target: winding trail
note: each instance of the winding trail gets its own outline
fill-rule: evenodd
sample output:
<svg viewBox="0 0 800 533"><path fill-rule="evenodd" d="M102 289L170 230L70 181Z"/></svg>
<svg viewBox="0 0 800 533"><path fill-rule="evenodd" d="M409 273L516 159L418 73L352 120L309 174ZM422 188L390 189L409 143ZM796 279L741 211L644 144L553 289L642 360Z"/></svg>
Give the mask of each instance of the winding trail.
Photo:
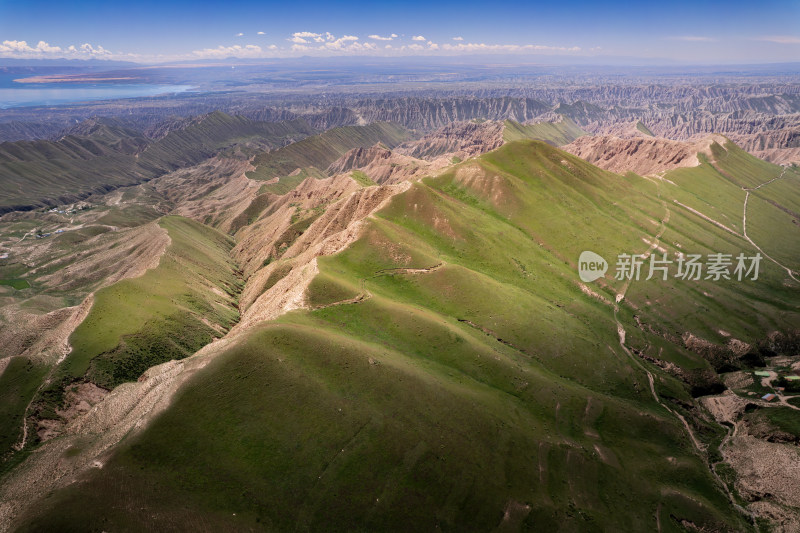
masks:
<svg viewBox="0 0 800 533"><path fill-rule="evenodd" d="M743 507L736 502L733 494L727 484L720 477L716 470L718 465L725 463L724 459L711 464L711 471L717 480L721 483L725 490L733 507L749 518L751 522L754 526L758 527L756 516L747 509ZM738 431L738 422L734 422L732 427L726 425L727 433L717 448L722 456L722 450L727 446L731 439L735 437Z"/></svg>
<svg viewBox="0 0 800 533"><path fill-rule="evenodd" d="M741 187L741 190L745 192L745 198L743 206L742 227L742 234L716 220L689 206L673 198L674 203L700 218L735 236L745 239L749 243L764 257L786 271L790 278L796 282L800 283L800 279L795 276L796 272L792 270L769 255L756 243L747 235L747 209L750 193L774 182L784 177L787 167L783 165L783 169L780 175L754 187Z"/></svg>
<svg viewBox="0 0 800 533"><path fill-rule="evenodd" d="M674 199L673 201L675 204L680 206L704 220L715 225L720 228L738 237L743 237L745 236L739 233L725 225L711 218L697 210L678 201Z"/></svg>
<svg viewBox="0 0 800 533"><path fill-rule="evenodd" d="M684 427L695 449L701 456L705 456L707 448L695 435L685 417L665 404L659 397L655 387L653 374L645 365L626 345L626 332L618 316L619 304L624 298L631 280L627 280L620 291L616 296L614 306L614 318L616 323L619 340L619 344L622 349L636 365L646 373L651 393L655 401L667 411L679 420ZM738 504L728 486L717 473L716 464L710 465L710 471L727 495L732 506L750 520L753 525L757 526L755 516L749 511ZM666 212L661 222L661 228L653 240L645 255L648 256L656 249L665 230L670 217L670 212L663 201ZM730 431L719 448L721 450L731 437Z"/></svg>
<svg viewBox="0 0 800 533"><path fill-rule="evenodd" d="M27 232L17 241L17 244L23 241L29 234L33 233L34 230L31 230Z"/></svg>
<svg viewBox="0 0 800 533"><path fill-rule="evenodd" d="M619 304L624 298L630 284L630 278L623 286L622 290L616 295L614 307L614 317L617 327L617 331L619 340L619 344L622 349L638 367L644 371L648 377L649 385L651 393L655 401L680 421L685 428L695 448L700 452L704 452L706 448L697 438L686 420L681 414L673 410L662 401L655 390L654 379L653 375L641 361L638 357L634 355L626 345L626 333L624 327L618 317L619 308ZM661 222L661 227L647 251L644 255L648 256L656 249L665 230L670 217L670 210L665 206L666 212L664 217Z"/></svg>
<svg viewBox="0 0 800 533"><path fill-rule="evenodd" d="M796 282L800 283L799 279L795 277L794 272L789 268L770 256L747 235L747 207L750 194L751 191L757 190L782 178L787 170L785 165L780 175L764 183L752 188L741 187L746 194L743 209L743 222L742 226L743 232L743 237L765 257L786 271L791 278Z"/></svg>

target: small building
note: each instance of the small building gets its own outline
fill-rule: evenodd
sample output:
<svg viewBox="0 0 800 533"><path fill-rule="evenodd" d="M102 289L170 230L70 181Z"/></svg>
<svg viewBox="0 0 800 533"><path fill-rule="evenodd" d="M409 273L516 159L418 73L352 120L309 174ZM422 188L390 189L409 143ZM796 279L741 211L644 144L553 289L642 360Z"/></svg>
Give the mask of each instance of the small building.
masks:
<svg viewBox="0 0 800 533"><path fill-rule="evenodd" d="M790 376L785 376L785 379L789 381L793 381L800 380L800 376L794 375L788 375Z"/></svg>
<svg viewBox="0 0 800 533"><path fill-rule="evenodd" d="M762 377L770 377L770 372L766 371L756 371L753 373L757 376Z"/></svg>
<svg viewBox="0 0 800 533"><path fill-rule="evenodd" d="M770 402L776 399L777 397L776 395L772 393L768 393L768 394L763 395L761 399L765 401Z"/></svg>

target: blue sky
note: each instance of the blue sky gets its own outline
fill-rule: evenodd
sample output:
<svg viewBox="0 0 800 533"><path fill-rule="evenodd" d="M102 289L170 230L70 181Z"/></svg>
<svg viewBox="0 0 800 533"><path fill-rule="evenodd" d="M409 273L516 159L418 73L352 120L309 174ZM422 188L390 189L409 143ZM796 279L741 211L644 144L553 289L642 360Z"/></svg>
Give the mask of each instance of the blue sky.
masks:
<svg viewBox="0 0 800 533"><path fill-rule="evenodd" d="M231 0L224 2L174 0L121 2L85 0L0 1L0 57L96 57L147 62L234 57L278 57L308 55L385 55L389 56L483 54L610 56L626 56L709 63L800 61L800 0L747 2L739 1L718 2L679 1L664 3L642 2L539 1L471 2L413 0L395 3L365 2Z"/></svg>

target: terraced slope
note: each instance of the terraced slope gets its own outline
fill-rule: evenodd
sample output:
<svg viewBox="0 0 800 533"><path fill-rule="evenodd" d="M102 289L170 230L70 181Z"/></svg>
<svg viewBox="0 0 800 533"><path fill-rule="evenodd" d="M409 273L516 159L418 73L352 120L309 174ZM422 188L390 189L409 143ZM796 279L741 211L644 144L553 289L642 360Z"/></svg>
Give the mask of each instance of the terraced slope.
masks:
<svg viewBox="0 0 800 533"><path fill-rule="evenodd" d="M295 311L243 333L184 387L168 410L143 431L127 439L99 470L51 495L18 522L20 530L63 530L75 526L110 529L185 528L205 530L565 530L684 531L684 525L719 531L748 531L750 520L735 508L724 485L706 464L724 432L696 408L692 395L715 385L714 361L688 349L681 336L688 333L714 340L712 328L723 329L742 341L755 342L772 329L786 331L800 320L797 294L787 290L787 272L767 262L757 283L614 280L613 271L589 288L576 277L578 253L590 248L610 260L614 254L667 250L755 251L751 244L673 203L676 193L701 195L702 190L605 172L541 142L515 142L410 187L367 223L360 238L340 254L316 260L320 272L307 289L308 309ZM701 167L674 172L693 172L697 182L713 178ZM747 176L731 169L729 179L738 182ZM732 355L728 364L744 364Z"/></svg>

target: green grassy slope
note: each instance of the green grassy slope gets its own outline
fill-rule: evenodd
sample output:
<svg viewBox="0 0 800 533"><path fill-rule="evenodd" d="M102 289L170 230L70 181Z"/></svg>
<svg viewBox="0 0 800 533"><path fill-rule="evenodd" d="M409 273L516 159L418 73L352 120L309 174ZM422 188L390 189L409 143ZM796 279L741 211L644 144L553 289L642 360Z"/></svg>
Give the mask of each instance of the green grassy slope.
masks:
<svg viewBox="0 0 800 533"><path fill-rule="evenodd" d="M587 133L568 118L564 118L562 121L557 123L545 122L524 125L510 120L505 121L505 126L503 132L503 138L505 142L510 142L529 139L545 141L558 146L562 146L570 143L579 137Z"/></svg>
<svg viewBox="0 0 800 533"><path fill-rule="evenodd" d="M654 135L650 129L644 124L640 121L639 120L636 124L636 129L641 132L651 137L654 137Z"/></svg>
<svg viewBox="0 0 800 533"><path fill-rule="evenodd" d="M586 392L549 375L512 350L490 346L471 332L420 317L421 311L386 308L375 301L361 311L392 318L396 329L371 342L325 328L325 317L313 325L284 324L267 327L217 361L193 383L143 437L132 442L89 480L45 500L46 515L28 521L24 530L65 530L77 524L87 528L140 529L199 524L206 530L312 530L489 530L502 523L507 508L526 530L652 530L658 508L665 531L680 531L668 516L672 515L708 526L724 521L715 508L724 508L724 501L702 474L700 460L686 453L680 430L653 415L602 397L587 405ZM417 351L393 350L380 341L401 341L413 331ZM622 453L608 446L615 443L629 451ZM595 442L609 463L599 460ZM586 436L590 428L603 437Z"/></svg>
<svg viewBox="0 0 800 533"><path fill-rule="evenodd" d="M369 187L377 184L367 175L363 172L359 170L355 170L351 172L351 178L363 187Z"/></svg>
<svg viewBox="0 0 800 533"><path fill-rule="evenodd" d="M47 374L47 366L24 357L16 357L10 361L7 367L0 376L0 474L5 468L6 454L10 452L13 446L21 441L23 417L26 408L33 398L38 388Z"/></svg>
<svg viewBox="0 0 800 533"><path fill-rule="evenodd" d="M214 339L223 335L238 319L236 299L241 287L236 266L227 254L234 243L230 238L189 219L171 216L163 218L160 223L168 232L171 242L157 267L136 278L121 281L98 291L89 314L70 337L72 351L56 372L51 384L43 390L40 411L45 415L60 402L65 385L76 380L87 380L106 388L111 388L123 382L136 380L147 368L166 361L186 357Z"/></svg>
<svg viewBox="0 0 800 533"><path fill-rule="evenodd" d="M684 247L693 249L727 242L723 229L700 226L669 203L665 187L638 177L613 175L539 142L515 142L413 186L369 221L362 237L342 253L318 260L320 274L308 291L315 309L293 312L258 328L206 367L182 390L172 407L142 433L124 443L103 469L53 495L22 521L20 531L63 530L76 526L120 530L190 526L218 530L374 531L378 530L683 531L682 519L707 530L745 531L749 524L733 509L679 420L652 397L646 367L652 374L659 399L688 417L694 435L704 443L720 438L722 430L689 415L691 386L625 352L620 346L612 300L624 284L609 276L590 287L599 298L582 291L575 270L579 252L589 248L610 259L612 253L645 251L670 210L663 243L679 237ZM671 281L633 283L618 312L633 348L674 361L688 371L707 371L709 362L648 328L661 318L674 331L692 331L697 317L647 303L655 290L671 293L670 303L696 300L696 291L718 286ZM782 280L779 269L765 268L763 283L746 288L753 303L735 314L719 302L704 302L707 322L743 334L768 331L743 324L756 315L780 329L798 321L790 296L771 293ZM335 304L362 295L360 303Z"/></svg>
<svg viewBox="0 0 800 533"><path fill-rule="evenodd" d="M268 179L287 175L299 168L313 167L319 171L325 171L330 164L353 148L368 147L381 142L391 148L410 138L409 132L402 127L392 123L382 122L363 126L350 126L335 128L274 151L263 154L255 158L256 170L248 173L248 177L255 179Z"/></svg>
<svg viewBox="0 0 800 533"><path fill-rule="evenodd" d="M749 342L761 341L768 331L792 331L800 321L800 308L796 286L783 269L764 258L761 263L758 281L712 280L662 282L653 280L632 285L628 297L640 305L636 312L640 318L662 336L674 338L688 331L715 343L726 344L730 336ZM677 253L694 254L725 253L735 258L740 252L750 257L758 252L742 235L745 192L741 186L752 187L781 176L782 168L761 161L747 154L731 143L712 146L715 156L713 163L704 157L699 167L674 170L666 174L667 181L651 186L651 194L658 194L671 212L670 222L661 240L662 249L674 258ZM785 211L800 211L800 196L788 193L798 185L798 175L788 170L782 179L749 194L748 205L747 234L768 254L784 260L790 267L797 268L796 258L800 252L800 229ZM700 216L700 214L732 230L727 231ZM725 362L718 359L715 363L719 371Z"/></svg>
<svg viewBox="0 0 800 533"><path fill-rule="evenodd" d="M312 177L316 179L321 179L327 177L325 173L313 167L303 169L296 174L284 176L279 176L279 180L274 183L266 183L258 190L262 193L267 192L278 195L283 195L293 190L308 177Z"/></svg>

